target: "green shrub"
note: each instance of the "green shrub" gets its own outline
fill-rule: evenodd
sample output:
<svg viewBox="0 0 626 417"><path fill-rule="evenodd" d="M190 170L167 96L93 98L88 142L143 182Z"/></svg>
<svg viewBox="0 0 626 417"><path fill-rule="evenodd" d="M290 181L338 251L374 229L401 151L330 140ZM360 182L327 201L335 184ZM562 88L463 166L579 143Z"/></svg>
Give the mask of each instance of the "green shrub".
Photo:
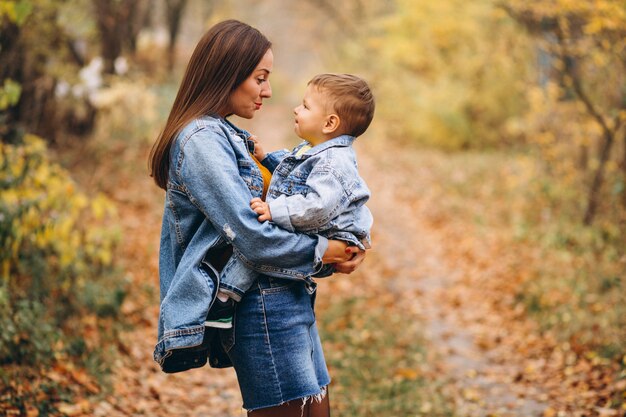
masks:
<svg viewBox="0 0 626 417"><path fill-rule="evenodd" d="M112 326L103 326L101 321L117 315L126 292L125 286L113 264L113 251L119 239L119 229L110 226L116 215L114 205L102 195L90 199L78 190L67 172L58 165L50 162L46 155L47 149L42 139L27 134L19 145L0 144L0 246L0 325L3 330L0 335L0 364L12 364L32 366L38 368L50 365L54 360L76 352L74 339L85 339L86 345L75 360L88 361L88 357L98 353L98 343L90 343L88 335Z"/></svg>

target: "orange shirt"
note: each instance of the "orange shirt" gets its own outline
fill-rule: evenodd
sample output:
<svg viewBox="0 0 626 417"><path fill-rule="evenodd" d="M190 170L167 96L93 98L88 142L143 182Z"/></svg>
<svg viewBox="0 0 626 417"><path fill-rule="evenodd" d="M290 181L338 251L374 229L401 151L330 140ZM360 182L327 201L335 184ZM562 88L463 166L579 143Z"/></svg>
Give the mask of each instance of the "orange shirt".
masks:
<svg viewBox="0 0 626 417"><path fill-rule="evenodd" d="M257 159L252 153L251 155L252 158L259 168L263 179L263 185L262 200L265 201L266 196L271 179L272 175L270 171L259 161Z"/></svg>

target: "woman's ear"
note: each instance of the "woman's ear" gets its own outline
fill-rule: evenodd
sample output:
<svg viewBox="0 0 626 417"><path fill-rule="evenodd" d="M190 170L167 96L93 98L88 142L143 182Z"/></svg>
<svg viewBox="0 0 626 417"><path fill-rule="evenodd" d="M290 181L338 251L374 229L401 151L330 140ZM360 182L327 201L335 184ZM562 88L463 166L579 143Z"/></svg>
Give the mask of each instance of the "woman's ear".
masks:
<svg viewBox="0 0 626 417"><path fill-rule="evenodd" d="M327 116L322 131L325 134L330 134L338 130L339 127L341 122L339 116L335 114L330 114L332 115Z"/></svg>

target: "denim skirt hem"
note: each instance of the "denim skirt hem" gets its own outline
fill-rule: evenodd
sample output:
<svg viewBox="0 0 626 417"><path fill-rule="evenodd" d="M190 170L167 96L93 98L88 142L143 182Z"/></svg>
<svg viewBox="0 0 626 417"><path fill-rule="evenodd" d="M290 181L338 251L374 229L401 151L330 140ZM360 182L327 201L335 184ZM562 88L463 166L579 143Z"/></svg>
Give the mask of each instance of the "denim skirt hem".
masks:
<svg viewBox="0 0 626 417"><path fill-rule="evenodd" d="M261 276L254 287L246 293L236 308L232 334L222 340L235 369L243 401L243 408L249 411L276 406L298 399L313 398L322 398L330 381L317 328L314 311L315 288L302 281L282 280Z"/></svg>
<svg viewBox="0 0 626 417"><path fill-rule="evenodd" d="M249 408L245 403L242 408L249 412L261 409L274 407L282 405L297 400L302 401L310 399L314 399L314 401L321 401L327 394L327 388L329 384L327 384L319 387L321 388L316 392L292 398L288 398L278 403L274 403L265 405L257 405L253 408Z"/></svg>

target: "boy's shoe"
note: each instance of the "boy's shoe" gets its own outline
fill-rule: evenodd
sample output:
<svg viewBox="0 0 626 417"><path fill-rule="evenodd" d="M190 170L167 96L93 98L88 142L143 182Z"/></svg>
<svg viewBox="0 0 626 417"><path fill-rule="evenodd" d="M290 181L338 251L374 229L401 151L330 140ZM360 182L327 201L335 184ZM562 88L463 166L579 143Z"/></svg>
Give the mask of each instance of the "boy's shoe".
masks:
<svg viewBox="0 0 626 417"><path fill-rule="evenodd" d="M205 327L211 327L225 329L233 328L232 327L233 316L235 304L234 300L230 298L224 302L217 298L216 298L208 313L205 323Z"/></svg>

